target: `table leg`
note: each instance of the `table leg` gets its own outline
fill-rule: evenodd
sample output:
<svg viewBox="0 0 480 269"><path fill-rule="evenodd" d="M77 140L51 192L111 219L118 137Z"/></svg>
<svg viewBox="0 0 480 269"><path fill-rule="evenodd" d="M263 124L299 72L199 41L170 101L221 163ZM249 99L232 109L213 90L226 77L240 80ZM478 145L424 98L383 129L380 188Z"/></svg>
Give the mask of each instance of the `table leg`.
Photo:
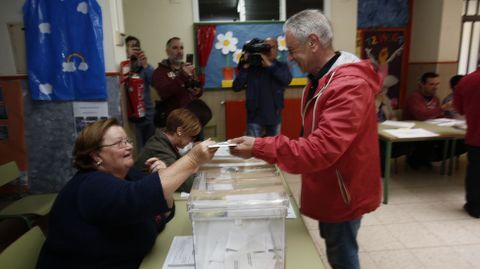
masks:
<svg viewBox="0 0 480 269"><path fill-rule="evenodd" d="M384 197L383 202L384 204L388 204L388 197L389 187L390 173L392 146L392 142L390 141L383 141L385 142L384 167L383 188L383 193Z"/></svg>
<svg viewBox="0 0 480 269"><path fill-rule="evenodd" d="M441 166L441 175L445 175L446 173L446 160L448 152L450 139L445 139L444 141L444 145L442 161Z"/></svg>
<svg viewBox="0 0 480 269"><path fill-rule="evenodd" d="M452 174L455 162L454 163L455 155L456 143L456 139L452 139L451 144L452 142L452 144L450 148L450 156L448 168L448 175L451 176Z"/></svg>

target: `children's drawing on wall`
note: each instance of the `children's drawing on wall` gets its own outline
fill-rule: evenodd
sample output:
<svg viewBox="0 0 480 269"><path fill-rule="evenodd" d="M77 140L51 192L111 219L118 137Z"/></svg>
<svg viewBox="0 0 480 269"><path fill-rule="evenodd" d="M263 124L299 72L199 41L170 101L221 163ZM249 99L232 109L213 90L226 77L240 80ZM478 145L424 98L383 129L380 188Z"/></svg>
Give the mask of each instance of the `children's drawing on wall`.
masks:
<svg viewBox="0 0 480 269"><path fill-rule="evenodd" d="M403 31L396 31L374 30L372 31L365 31L362 33L363 37L362 44L362 58L369 58L372 62L376 63L384 79L381 93L383 101L389 103L393 109L397 109L399 105L400 90L403 84L401 80L402 68L402 59L404 44L404 38Z"/></svg>

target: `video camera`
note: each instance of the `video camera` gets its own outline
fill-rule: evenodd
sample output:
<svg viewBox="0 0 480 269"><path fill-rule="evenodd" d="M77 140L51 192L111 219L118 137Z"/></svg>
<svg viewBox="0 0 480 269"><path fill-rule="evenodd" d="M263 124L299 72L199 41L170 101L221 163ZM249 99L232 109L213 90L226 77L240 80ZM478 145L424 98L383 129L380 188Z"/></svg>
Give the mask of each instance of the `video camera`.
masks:
<svg viewBox="0 0 480 269"><path fill-rule="evenodd" d="M261 66L262 64L262 58L260 54L268 54L270 51L272 47L270 44L265 43L265 41L260 39L255 38L243 46L243 51L244 53L248 53L248 56L245 62L246 63L251 65L252 66Z"/></svg>

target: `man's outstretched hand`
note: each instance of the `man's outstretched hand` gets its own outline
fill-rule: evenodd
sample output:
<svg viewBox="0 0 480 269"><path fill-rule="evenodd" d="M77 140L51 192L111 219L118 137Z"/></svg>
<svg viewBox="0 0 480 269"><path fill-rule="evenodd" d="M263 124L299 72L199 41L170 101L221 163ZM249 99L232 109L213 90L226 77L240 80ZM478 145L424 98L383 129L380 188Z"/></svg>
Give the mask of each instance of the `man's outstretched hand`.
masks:
<svg viewBox="0 0 480 269"><path fill-rule="evenodd" d="M252 150L254 145L255 139L254 137L243 136L241 137L235 138L227 141L230 143L233 143L238 145L235 147L231 147L230 149L230 153L235 156L237 156L243 158L248 158L252 157Z"/></svg>

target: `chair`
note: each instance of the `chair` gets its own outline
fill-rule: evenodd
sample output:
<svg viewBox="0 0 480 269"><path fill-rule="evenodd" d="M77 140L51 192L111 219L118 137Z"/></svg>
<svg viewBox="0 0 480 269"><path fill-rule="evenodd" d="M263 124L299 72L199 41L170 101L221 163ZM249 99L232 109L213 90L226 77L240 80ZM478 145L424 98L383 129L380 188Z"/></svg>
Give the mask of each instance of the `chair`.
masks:
<svg viewBox="0 0 480 269"><path fill-rule="evenodd" d="M37 260L42 246L45 240L45 237L41 230L37 225L24 234L11 244L2 252L0 254L0 268L19 269L34 269L36 266Z"/></svg>
<svg viewBox="0 0 480 269"><path fill-rule="evenodd" d="M49 213L57 194L53 193L51 194L28 195L12 202L2 209L0 211L0 219L13 218L22 218L26 223L29 228L33 226L33 221L28 217L33 216L44 216ZM0 186L1 186L14 181L20 177L20 172L15 162L10 162L0 166Z"/></svg>

